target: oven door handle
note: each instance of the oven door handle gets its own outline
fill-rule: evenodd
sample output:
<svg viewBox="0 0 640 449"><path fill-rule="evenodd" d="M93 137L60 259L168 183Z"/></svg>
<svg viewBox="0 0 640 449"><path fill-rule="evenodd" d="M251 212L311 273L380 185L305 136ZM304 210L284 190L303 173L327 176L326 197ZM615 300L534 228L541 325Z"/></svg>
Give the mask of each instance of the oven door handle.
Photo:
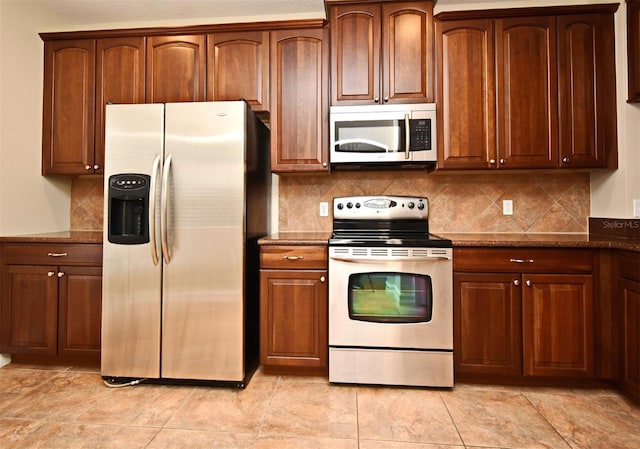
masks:
<svg viewBox="0 0 640 449"><path fill-rule="evenodd" d="M394 257L368 257L364 258L352 257L342 257L330 256L330 259L336 261L354 263L368 263L391 262L395 262L399 261L406 262L416 262L433 261L433 262L446 260L450 260L451 256L441 255L434 255L436 256L414 257L406 257L402 256Z"/></svg>

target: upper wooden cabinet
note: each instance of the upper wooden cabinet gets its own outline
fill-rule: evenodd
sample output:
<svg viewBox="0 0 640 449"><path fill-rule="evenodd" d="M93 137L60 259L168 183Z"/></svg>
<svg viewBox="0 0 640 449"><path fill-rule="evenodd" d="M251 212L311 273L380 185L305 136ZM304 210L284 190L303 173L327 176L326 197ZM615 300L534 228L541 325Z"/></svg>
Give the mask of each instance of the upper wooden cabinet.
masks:
<svg viewBox="0 0 640 449"><path fill-rule="evenodd" d="M628 102L640 102L640 0L626 0L627 14L627 42L628 64Z"/></svg>
<svg viewBox="0 0 640 449"><path fill-rule="evenodd" d="M223 101L244 99L250 104L253 111L269 111L269 32L254 31L254 32L220 33L207 35L207 101Z"/></svg>
<svg viewBox="0 0 640 449"><path fill-rule="evenodd" d="M433 3L429 1L395 2L340 4L330 5L329 11L331 30L331 63L332 83L331 104L419 103L433 101Z"/></svg>
<svg viewBox="0 0 640 449"><path fill-rule="evenodd" d="M206 39L206 35L185 35L183 36L152 36L147 38L146 79L146 103L152 103L205 101Z"/></svg>
<svg viewBox="0 0 640 449"><path fill-rule="evenodd" d="M329 57L329 31L325 29L300 29L271 32L270 68L271 72L270 96L271 108L271 172L325 172L329 171L328 152L328 99L329 77L328 61Z"/></svg>
<svg viewBox="0 0 640 449"><path fill-rule="evenodd" d="M95 64L96 42L93 38L76 40L44 42L44 81L42 147L42 174L77 174L92 173L94 164L95 80Z"/></svg>
<svg viewBox="0 0 640 449"><path fill-rule="evenodd" d="M439 169L590 168L617 168L617 156L613 11L611 5L600 5L595 12L583 13L586 7L575 10L547 8L520 10L443 13L436 24L436 51L438 67L437 94Z"/></svg>
<svg viewBox="0 0 640 449"><path fill-rule="evenodd" d="M107 103L122 104L133 104L144 103L145 99L145 37L123 37L121 38L106 38L97 40L96 69L95 135L94 162L94 172L103 174L104 156L104 119L105 107Z"/></svg>

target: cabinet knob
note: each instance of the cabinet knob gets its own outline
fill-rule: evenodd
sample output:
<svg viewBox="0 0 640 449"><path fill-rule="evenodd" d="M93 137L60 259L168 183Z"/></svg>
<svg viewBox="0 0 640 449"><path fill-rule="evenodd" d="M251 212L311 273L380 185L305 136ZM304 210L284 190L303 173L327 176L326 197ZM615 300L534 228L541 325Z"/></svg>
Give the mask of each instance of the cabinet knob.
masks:
<svg viewBox="0 0 640 449"><path fill-rule="evenodd" d="M86 165L85 168L85 170L89 171L90 170L93 168L89 165Z"/></svg>
<svg viewBox="0 0 640 449"><path fill-rule="evenodd" d="M532 284L533 283L529 280L526 280L526 284L527 286L531 286Z"/></svg>
<svg viewBox="0 0 640 449"><path fill-rule="evenodd" d="M563 163L569 163L570 159L566 157L565 156L562 160Z"/></svg>
<svg viewBox="0 0 640 449"><path fill-rule="evenodd" d="M322 166L325 167L327 167L327 163L326 162L322 162Z"/></svg>
<svg viewBox="0 0 640 449"><path fill-rule="evenodd" d="M380 100L379 97L375 97L374 100L375 103L379 103Z"/></svg>
<svg viewBox="0 0 640 449"><path fill-rule="evenodd" d="M500 161L501 164L505 164L506 162L507 161L503 158L501 158Z"/></svg>
<svg viewBox="0 0 640 449"><path fill-rule="evenodd" d="M99 165L98 166L97 164L93 166L93 168L94 170L98 170L100 168Z"/></svg>
<svg viewBox="0 0 640 449"><path fill-rule="evenodd" d="M50 271L47 273L48 277L53 277L55 274L55 272L51 271Z"/></svg>
<svg viewBox="0 0 640 449"><path fill-rule="evenodd" d="M384 97L384 99L383 99L385 103L389 101L389 97Z"/></svg>
<svg viewBox="0 0 640 449"><path fill-rule="evenodd" d="M66 274L63 272L58 272L57 274L58 278L60 278L64 276Z"/></svg>
<svg viewBox="0 0 640 449"><path fill-rule="evenodd" d="M490 159L489 162L491 165L495 165L496 164L496 160L494 159Z"/></svg>
<svg viewBox="0 0 640 449"><path fill-rule="evenodd" d="M320 282L324 283L326 280L325 276L321 276L320 278Z"/></svg>
<svg viewBox="0 0 640 449"><path fill-rule="evenodd" d="M517 279L516 278L513 282L515 286L519 286L520 285L520 281Z"/></svg>

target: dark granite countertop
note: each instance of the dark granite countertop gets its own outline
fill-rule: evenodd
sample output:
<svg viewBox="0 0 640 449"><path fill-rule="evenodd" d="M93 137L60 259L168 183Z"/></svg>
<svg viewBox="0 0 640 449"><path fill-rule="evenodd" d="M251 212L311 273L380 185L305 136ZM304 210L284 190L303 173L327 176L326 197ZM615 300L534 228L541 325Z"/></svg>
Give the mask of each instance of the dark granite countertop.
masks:
<svg viewBox="0 0 640 449"><path fill-rule="evenodd" d="M453 247L540 247L563 248L607 248L627 250L640 252L640 241L625 240L587 234L559 233L470 233L443 233L439 236L453 240Z"/></svg>
<svg viewBox="0 0 640 449"><path fill-rule="evenodd" d="M259 239L258 244L261 245L297 245L301 246L320 245L327 245L331 234L330 232L282 232L269 235Z"/></svg>
<svg viewBox="0 0 640 449"><path fill-rule="evenodd" d="M101 244L103 240L103 231L61 231L59 232L54 232L8 236L0 236L0 243L60 243Z"/></svg>

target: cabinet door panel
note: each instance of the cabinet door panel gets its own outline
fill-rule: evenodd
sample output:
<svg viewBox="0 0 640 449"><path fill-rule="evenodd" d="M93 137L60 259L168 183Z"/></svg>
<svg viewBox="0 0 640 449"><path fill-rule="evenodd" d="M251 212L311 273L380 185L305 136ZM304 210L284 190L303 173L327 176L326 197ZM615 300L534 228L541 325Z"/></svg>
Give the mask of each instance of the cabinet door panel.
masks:
<svg viewBox="0 0 640 449"><path fill-rule="evenodd" d="M489 20L466 20L468 21L440 22L436 24L438 63L441 68L438 74L439 79L438 100L437 98L439 168L486 168L495 166L496 156L495 117L495 83L493 22Z"/></svg>
<svg viewBox="0 0 640 449"><path fill-rule="evenodd" d="M533 18L496 19L496 29L498 92L498 127L499 163L506 168L552 168L558 166L556 44L555 17L535 17Z"/></svg>
<svg viewBox="0 0 640 449"><path fill-rule="evenodd" d="M190 35L188 36L155 36L147 38L146 83L146 103L183 102L205 101L205 94L206 39L204 35Z"/></svg>
<svg viewBox="0 0 640 449"><path fill-rule="evenodd" d="M543 275L523 274L523 317L524 375L532 375L577 377L592 376L594 371L593 362L594 353L592 275Z"/></svg>
<svg viewBox="0 0 640 449"><path fill-rule="evenodd" d="M328 74L328 30L324 29L274 31L271 35L271 97L271 168L273 172L328 171L328 114L327 99L329 83Z"/></svg>
<svg viewBox="0 0 640 449"><path fill-rule="evenodd" d="M87 166L93 167L94 143L94 99L95 77L95 40L53 41L45 42L43 114L42 151L42 174L85 174Z"/></svg>
<svg viewBox="0 0 640 449"><path fill-rule="evenodd" d="M521 310L520 290L513 281L519 280L519 276L506 274L477 274L455 273L454 278L454 356L456 373L480 373L510 375L518 375L522 373L521 354Z"/></svg>
<svg viewBox="0 0 640 449"><path fill-rule="evenodd" d="M570 168L589 167L606 167L610 158L613 166L609 168L617 168L616 106L615 95L615 54L613 40L613 19L611 15L585 14L585 15L558 16L558 57L559 135L561 166Z"/></svg>
<svg viewBox="0 0 640 449"><path fill-rule="evenodd" d="M103 173L104 155L104 115L106 103L123 104L137 104L144 103L145 97L145 37L127 37L125 38L112 38L98 39L97 44L96 71L96 122L95 155L94 165L99 166L95 169L98 173Z"/></svg>
<svg viewBox="0 0 640 449"><path fill-rule="evenodd" d="M55 266L43 266L9 265L4 268L2 283L2 346L4 351L14 354L28 354L55 355L57 347L57 270Z"/></svg>
<svg viewBox="0 0 640 449"><path fill-rule="evenodd" d="M376 4L361 4L357 5L335 6L330 8L331 34L332 104L345 101L351 104L373 104L376 97L380 96L380 29L381 25L380 12L380 6Z"/></svg>
<svg viewBox="0 0 640 449"><path fill-rule="evenodd" d="M219 33L208 35L207 56L207 101L230 101L244 99L249 103L253 111L269 111L269 32L240 32L238 33Z"/></svg>
<svg viewBox="0 0 640 449"><path fill-rule="evenodd" d="M261 275L261 361L262 365L293 366L311 368L326 368L328 350L327 335L327 294L326 271L306 271L302 270L280 271L262 270Z"/></svg>
<svg viewBox="0 0 640 449"><path fill-rule="evenodd" d="M636 403L640 403L640 283L624 279L620 282L622 297L622 342L623 360L622 387L625 391Z"/></svg>
<svg viewBox="0 0 640 449"><path fill-rule="evenodd" d="M59 283L59 356L98 356L100 352L101 334L101 319L102 269L98 267L60 267L59 273L63 273Z"/></svg>
<svg viewBox="0 0 640 449"><path fill-rule="evenodd" d="M428 2L391 2L382 4L382 81L382 92L383 102L401 103L418 102L433 102L433 29L432 4Z"/></svg>

